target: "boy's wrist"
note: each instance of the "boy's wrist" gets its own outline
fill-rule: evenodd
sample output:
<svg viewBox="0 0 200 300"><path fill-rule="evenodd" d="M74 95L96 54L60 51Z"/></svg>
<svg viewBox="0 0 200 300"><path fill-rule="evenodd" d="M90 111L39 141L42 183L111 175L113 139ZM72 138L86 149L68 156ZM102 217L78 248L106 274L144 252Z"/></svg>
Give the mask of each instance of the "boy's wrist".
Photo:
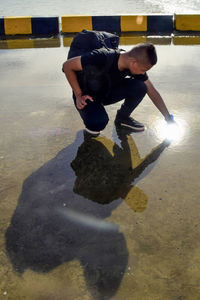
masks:
<svg viewBox="0 0 200 300"><path fill-rule="evenodd" d="M174 116L171 114L169 114L166 118L165 116L165 120L168 122L173 122L174 120Z"/></svg>
<svg viewBox="0 0 200 300"><path fill-rule="evenodd" d="M74 92L76 98L82 96L82 91L78 91L80 92Z"/></svg>

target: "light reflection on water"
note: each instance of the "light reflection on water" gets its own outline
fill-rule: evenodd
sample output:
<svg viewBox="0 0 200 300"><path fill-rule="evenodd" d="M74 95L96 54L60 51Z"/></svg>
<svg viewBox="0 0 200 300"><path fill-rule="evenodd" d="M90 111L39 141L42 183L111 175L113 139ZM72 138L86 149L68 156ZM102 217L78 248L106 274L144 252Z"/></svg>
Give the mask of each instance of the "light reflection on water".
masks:
<svg viewBox="0 0 200 300"><path fill-rule="evenodd" d="M180 144L186 136L186 134L188 131L188 125L185 120L180 118L176 118L174 123L168 123L164 120L159 118L159 119L156 120L152 126L153 126L155 130L155 134L157 138L157 139L161 140L165 139L169 140L172 144L172 146Z"/></svg>

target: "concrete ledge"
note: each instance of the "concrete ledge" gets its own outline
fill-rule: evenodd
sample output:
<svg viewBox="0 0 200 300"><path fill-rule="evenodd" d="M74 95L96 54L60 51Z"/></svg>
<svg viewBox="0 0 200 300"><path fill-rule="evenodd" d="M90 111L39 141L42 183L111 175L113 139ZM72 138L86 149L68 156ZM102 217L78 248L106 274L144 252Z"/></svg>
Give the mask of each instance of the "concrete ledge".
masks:
<svg viewBox="0 0 200 300"><path fill-rule="evenodd" d="M26 16L22 17L5 17L4 20L4 27L5 35L9 35L24 34L32 34L31 17L29 16Z"/></svg>
<svg viewBox="0 0 200 300"><path fill-rule="evenodd" d="M5 30L4 23L4 19L2 18L0 18L0 36L6 35L5 34Z"/></svg>
<svg viewBox="0 0 200 300"><path fill-rule="evenodd" d="M92 17L92 26L93 30L101 31L115 32L119 32L121 31L120 24L120 16L96 16Z"/></svg>
<svg viewBox="0 0 200 300"><path fill-rule="evenodd" d="M200 31L200 15L193 14L183 15L176 14L175 17L175 29L181 31Z"/></svg>
<svg viewBox="0 0 200 300"><path fill-rule="evenodd" d="M0 35L51 35L49 34L54 35L59 33L59 18L57 17L38 17L24 16L22 17L9 17L1 18L0 21Z"/></svg>
<svg viewBox="0 0 200 300"><path fill-rule="evenodd" d="M141 31L147 31L147 16L140 15L134 16L124 15L123 17L122 15L120 19L121 23L121 32Z"/></svg>
<svg viewBox="0 0 200 300"><path fill-rule="evenodd" d="M59 21L58 17L33 17L31 18L32 28L32 34L38 35L42 34L43 35L50 35L50 34L54 35L59 33Z"/></svg>
<svg viewBox="0 0 200 300"><path fill-rule="evenodd" d="M61 20L62 28L62 33L79 32L83 30L83 29L98 30L121 33L119 32L139 32L164 33L173 33L173 15L133 15L111 16L80 16L76 16L62 16Z"/></svg>
<svg viewBox="0 0 200 300"><path fill-rule="evenodd" d="M147 30L149 33L164 34L170 34L173 32L174 26L173 19L173 15L151 15L147 16Z"/></svg>
<svg viewBox="0 0 200 300"><path fill-rule="evenodd" d="M82 31L83 29L94 30L100 30L119 33L130 32L146 33L150 35L170 35L178 31L183 32L200 31L200 15L181 15L133 15L111 16L96 16L74 15L65 15L61 17L61 31L59 28L59 17L32 17L28 16L20 17L10 17L0 18L0 36L15 35L55 35L59 33L74 33Z"/></svg>
<svg viewBox="0 0 200 300"><path fill-rule="evenodd" d="M79 16L67 15L61 17L62 31L64 33L68 33L79 32L83 30L84 29L91 30L93 29L92 22L92 17L90 16Z"/></svg>

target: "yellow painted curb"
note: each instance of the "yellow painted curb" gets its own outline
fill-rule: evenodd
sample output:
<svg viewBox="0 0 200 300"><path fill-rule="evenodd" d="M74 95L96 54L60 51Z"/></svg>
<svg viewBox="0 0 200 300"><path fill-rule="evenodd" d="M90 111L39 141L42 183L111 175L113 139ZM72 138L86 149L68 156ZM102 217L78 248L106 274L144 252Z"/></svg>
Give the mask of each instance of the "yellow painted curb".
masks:
<svg viewBox="0 0 200 300"><path fill-rule="evenodd" d="M121 16L120 20L121 24L121 30L122 32L127 31L147 31L147 16L139 15L132 16L124 15L125 16Z"/></svg>
<svg viewBox="0 0 200 300"><path fill-rule="evenodd" d="M32 34L31 16L27 16L25 17L5 17L4 20L5 34L7 35L24 34Z"/></svg>
<svg viewBox="0 0 200 300"><path fill-rule="evenodd" d="M200 31L200 15L175 15L175 26L176 30L185 31L191 31L189 30L196 31Z"/></svg>
<svg viewBox="0 0 200 300"><path fill-rule="evenodd" d="M83 30L83 29L92 30L92 16L80 16L66 15L68 16L63 16L61 17L62 27L62 31L63 33L68 32L79 32Z"/></svg>

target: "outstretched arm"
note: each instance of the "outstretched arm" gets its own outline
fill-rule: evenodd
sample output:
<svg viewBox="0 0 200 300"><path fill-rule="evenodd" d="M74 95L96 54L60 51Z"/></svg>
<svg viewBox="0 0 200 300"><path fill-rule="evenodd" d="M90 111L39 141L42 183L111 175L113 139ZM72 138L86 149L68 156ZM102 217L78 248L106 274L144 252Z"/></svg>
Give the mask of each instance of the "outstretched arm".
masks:
<svg viewBox="0 0 200 300"><path fill-rule="evenodd" d="M88 99L91 101L93 101L92 97L88 95L82 95L82 91L78 82L77 78L76 71L81 71L82 69L81 60L81 56L77 56L79 57L75 57L68 60L63 64L63 70L65 74L68 81L72 88L76 98L76 104L78 109L82 109L87 105L86 100Z"/></svg>
<svg viewBox="0 0 200 300"><path fill-rule="evenodd" d="M145 82L145 83L147 87L147 93L150 98L154 104L162 114L167 122L171 122L172 120L172 118L164 102L164 101L159 93L149 79Z"/></svg>

